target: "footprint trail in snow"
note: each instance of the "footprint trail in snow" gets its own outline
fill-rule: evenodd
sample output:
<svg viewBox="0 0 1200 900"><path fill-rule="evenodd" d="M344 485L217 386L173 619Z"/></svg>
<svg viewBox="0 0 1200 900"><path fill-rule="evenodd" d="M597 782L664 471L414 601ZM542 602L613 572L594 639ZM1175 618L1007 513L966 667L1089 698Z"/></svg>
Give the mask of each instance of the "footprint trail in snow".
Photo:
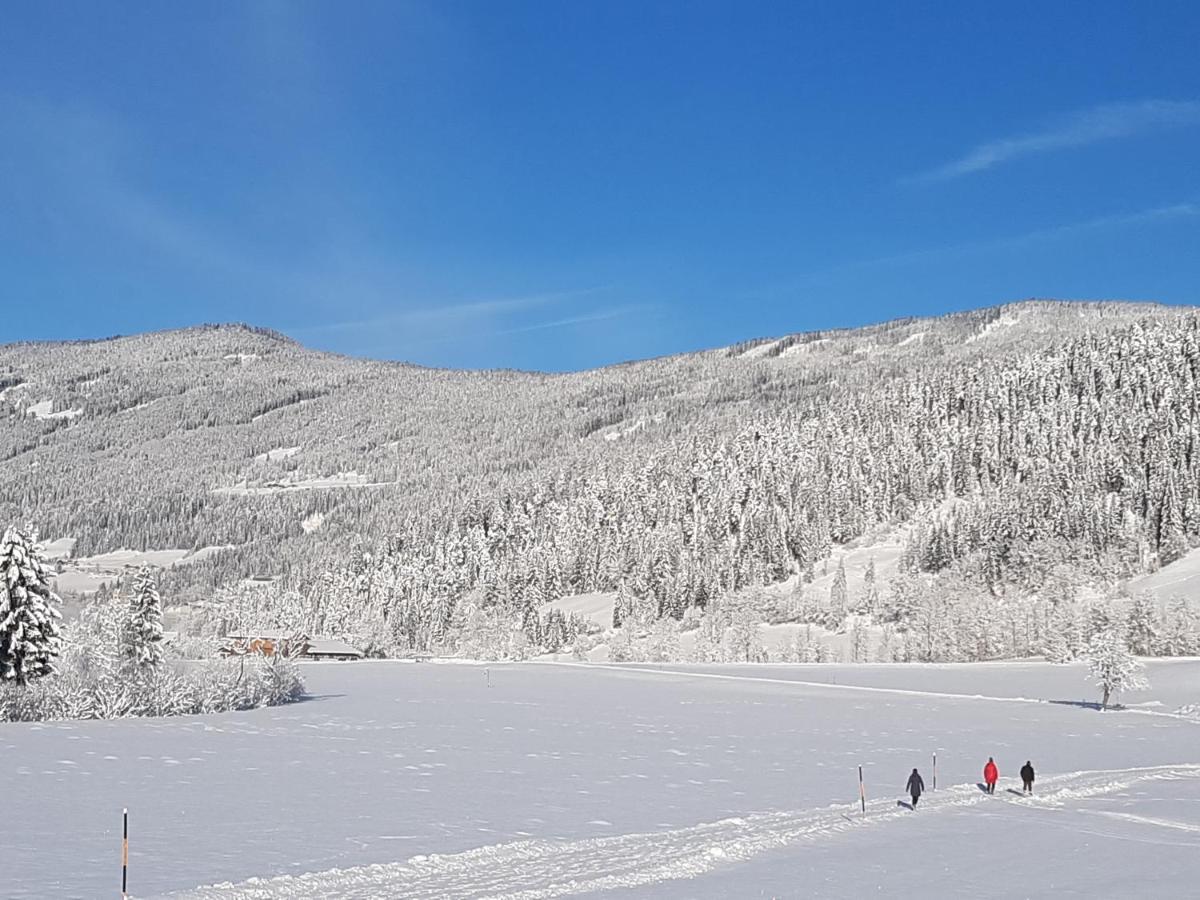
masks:
<svg viewBox="0 0 1200 900"><path fill-rule="evenodd" d="M289 900L320 897L335 900L366 900L390 895L423 900L468 896L504 900L540 900L608 890L627 889L690 878L802 842L816 841L909 816L925 816L999 800L1045 809L1062 809L1077 801L1120 792L1144 781L1200 778L1200 765L1183 764L1133 769L1084 771L1039 779L1037 796L1006 800L1003 795L987 796L974 784L958 785L924 795L916 813L898 806L894 797L868 802L866 816L855 803L810 810L749 815L679 829L567 841L533 840L486 846L460 853L419 856L400 862L211 885L167 895L168 900Z"/></svg>

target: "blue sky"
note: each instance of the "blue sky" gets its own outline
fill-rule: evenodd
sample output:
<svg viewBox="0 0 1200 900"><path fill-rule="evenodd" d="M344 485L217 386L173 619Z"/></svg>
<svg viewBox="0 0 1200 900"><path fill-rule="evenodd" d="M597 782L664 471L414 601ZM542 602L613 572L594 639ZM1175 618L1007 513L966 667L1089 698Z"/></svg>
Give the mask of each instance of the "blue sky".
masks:
<svg viewBox="0 0 1200 900"><path fill-rule="evenodd" d="M441 366L573 369L778 334L983 306L1025 297L1124 298L1200 304L1200 3L974 3L560 2L358 2L350 3L7 3L0 46L0 341L92 337L218 321L244 321L279 329L314 347Z"/></svg>

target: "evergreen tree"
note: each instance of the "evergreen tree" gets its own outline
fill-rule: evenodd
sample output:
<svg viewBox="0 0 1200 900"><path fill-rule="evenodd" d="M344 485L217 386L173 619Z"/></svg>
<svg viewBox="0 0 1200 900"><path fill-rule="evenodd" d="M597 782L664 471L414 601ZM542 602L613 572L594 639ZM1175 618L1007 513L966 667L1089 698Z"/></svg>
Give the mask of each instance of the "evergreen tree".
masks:
<svg viewBox="0 0 1200 900"><path fill-rule="evenodd" d="M879 590L875 563L873 556L868 562L864 575L864 597L862 605L867 614L875 616L880 604Z"/></svg>
<svg viewBox="0 0 1200 900"><path fill-rule="evenodd" d="M1130 651L1123 637L1114 629L1094 635L1089 644L1088 657L1091 672L1102 692L1101 709L1107 709L1112 696L1126 691L1146 688L1149 684L1142 674L1144 666Z"/></svg>
<svg viewBox="0 0 1200 900"><path fill-rule="evenodd" d="M1093 637L1113 630L1116 624L1111 606L1105 602L1097 602L1088 607L1084 623L1085 631L1083 640L1090 642Z"/></svg>
<svg viewBox="0 0 1200 900"><path fill-rule="evenodd" d="M850 631L850 661L854 663L862 663L867 661L868 647L868 633L861 618L856 617Z"/></svg>
<svg viewBox="0 0 1200 900"><path fill-rule="evenodd" d="M0 540L0 680L12 681L20 685L55 672L54 661L60 652L62 643L59 631L60 614L56 607L60 601L50 588L51 575L36 545L35 538L11 526Z"/></svg>
<svg viewBox="0 0 1200 900"><path fill-rule="evenodd" d="M848 605L848 595L847 578L843 559L840 559L830 589L830 608L829 623L831 628L840 631L843 627Z"/></svg>
<svg viewBox="0 0 1200 900"><path fill-rule="evenodd" d="M611 634L608 645L610 662L629 662L634 660L634 650L629 628L618 628Z"/></svg>
<svg viewBox="0 0 1200 900"><path fill-rule="evenodd" d="M730 661L743 662L761 662L767 657L763 645L757 616L749 606L743 606L734 613L729 631L725 637L725 644L728 649L727 657Z"/></svg>
<svg viewBox="0 0 1200 900"><path fill-rule="evenodd" d="M1058 664L1068 663L1075 658L1074 636L1075 620L1074 612L1069 605L1055 607L1050 616L1049 626L1044 640L1042 652L1048 662Z"/></svg>
<svg viewBox="0 0 1200 900"><path fill-rule="evenodd" d="M801 621L805 612L806 602L803 576L798 574L791 588L788 592L783 611L783 621L790 622Z"/></svg>
<svg viewBox="0 0 1200 900"><path fill-rule="evenodd" d="M624 578L619 583L614 601L612 624L612 628L622 628L632 616L634 611L634 599Z"/></svg>
<svg viewBox="0 0 1200 900"><path fill-rule="evenodd" d="M717 604L713 603L709 607L708 611L702 616L697 630L693 653L694 662L723 662L722 641L725 629L725 618L721 609Z"/></svg>
<svg viewBox="0 0 1200 900"><path fill-rule="evenodd" d="M134 667L143 668L156 666L162 661L163 653L162 605L154 574L149 566L143 566L138 572L134 582L129 608L125 637L125 656Z"/></svg>
<svg viewBox="0 0 1200 900"><path fill-rule="evenodd" d="M1175 597L1169 601L1158 649L1160 655L1176 656L1200 654L1200 629L1195 610L1185 598Z"/></svg>
<svg viewBox="0 0 1200 900"><path fill-rule="evenodd" d="M1141 656L1153 656L1158 652L1160 624L1157 605L1152 594L1144 590L1136 596L1130 608L1127 621L1127 633L1130 650L1135 654Z"/></svg>

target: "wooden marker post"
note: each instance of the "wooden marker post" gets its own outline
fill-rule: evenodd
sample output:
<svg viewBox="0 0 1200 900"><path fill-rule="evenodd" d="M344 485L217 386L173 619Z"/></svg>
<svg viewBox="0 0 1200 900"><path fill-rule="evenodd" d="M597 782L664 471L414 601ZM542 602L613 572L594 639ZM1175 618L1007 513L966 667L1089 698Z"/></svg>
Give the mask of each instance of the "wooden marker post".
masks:
<svg viewBox="0 0 1200 900"><path fill-rule="evenodd" d="M935 751L933 754L933 760L932 789L936 791L937 785L937 754Z"/></svg>
<svg viewBox="0 0 1200 900"><path fill-rule="evenodd" d="M122 854L122 878L121 895L123 899L127 897L128 845L128 813L127 809L123 809L123 831Z"/></svg>
<svg viewBox="0 0 1200 900"><path fill-rule="evenodd" d="M858 767L860 794L860 799L862 812L865 816L865 785L863 777L863 769L861 765Z"/></svg>

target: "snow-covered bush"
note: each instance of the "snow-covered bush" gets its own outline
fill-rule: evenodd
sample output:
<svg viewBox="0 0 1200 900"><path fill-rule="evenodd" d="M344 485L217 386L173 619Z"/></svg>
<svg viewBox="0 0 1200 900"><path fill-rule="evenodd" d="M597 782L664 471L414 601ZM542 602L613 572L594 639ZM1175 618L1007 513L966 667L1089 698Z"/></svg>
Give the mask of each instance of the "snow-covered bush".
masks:
<svg viewBox="0 0 1200 900"><path fill-rule="evenodd" d="M280 705L303 699L305 688L295 665L281 658L245 658L234 660L211 660L201 663L166 663L128 677L94 672L75 654L65 654L60 674L24 686L0 685L0 721L39 721L57 719L96 719L212 713Z"/></svg>

